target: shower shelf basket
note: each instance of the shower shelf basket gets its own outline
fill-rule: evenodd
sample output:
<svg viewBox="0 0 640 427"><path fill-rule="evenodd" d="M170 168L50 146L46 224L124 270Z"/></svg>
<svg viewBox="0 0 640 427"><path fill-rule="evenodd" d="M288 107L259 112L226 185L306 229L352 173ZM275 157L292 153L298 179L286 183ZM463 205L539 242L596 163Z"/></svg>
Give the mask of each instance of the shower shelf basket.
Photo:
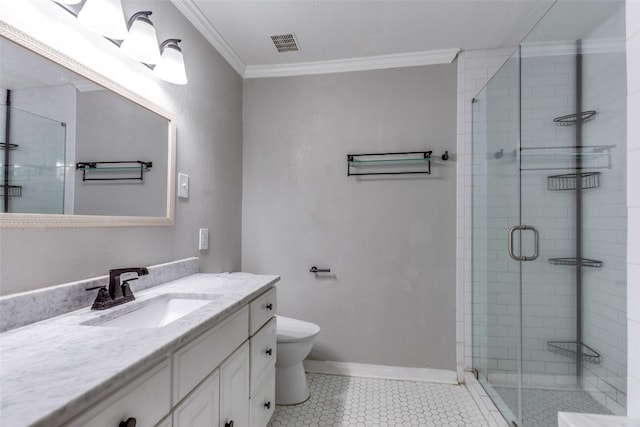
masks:
<svg viewBox="0 0 640 427"><path fill-rule="evenodd" d="M5 186L4 185L0 185L0 197L4 197L6 193L7 195L8 193L8 197L21 197L22 195L22 186L9 185Z"/></svg>
<svg viewBox="0 0 640 427"><path fill-rule="evenodd" d="M581 189L587 189L598 188L600 184L600 172L584 172L586 173L574 174L566 174L550 176L547 177L547 189L551 191L576 190L577 179L580 177Z"/></svg>
<svg viewBox="0 0 640 427"><path fill-rule="evenodd" d="M549 258L548 262L553 265L576 266L577 264L577 258ZM581 260L581 267L589 267L598 268L603 265L602 261L583 258Z"/></svg>
<svg viewBox="0 0 640 427"><path fill-rule="evenodd" d="M592 120L596 113L597 112L593 110L588 110L590 111L585 111L578 114L576 113L558 117L554 118L553 122L560 126L574 126L579 120L583 123Z"/></svg>
<svg viewBox="0 0 640 427"><path fill-rule="evenodd" d="M18 144L0 142L0 150L14 150L18 148L19 147Z"/></svg>
<svg viewBox="0 0 640 427"><path fill-rule="evenodd" d="M548 350L554 353L567 357L573 358L573 359L577 358L577 343L574 341L547 341ZM585 344L581 342L581 357L583 361L594 364L599 364L601 360L600 354Z"/></svg>

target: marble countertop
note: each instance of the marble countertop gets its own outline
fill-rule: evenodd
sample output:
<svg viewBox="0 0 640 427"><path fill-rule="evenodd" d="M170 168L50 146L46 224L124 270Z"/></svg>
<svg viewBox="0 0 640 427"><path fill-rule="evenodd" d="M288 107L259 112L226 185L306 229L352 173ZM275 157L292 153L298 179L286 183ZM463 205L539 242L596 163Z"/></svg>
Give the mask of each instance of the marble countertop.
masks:
<svg viewBox="0 0 640 427"><path fill-rule="evenodd" d="M279 276L267 276L244 273L227 273L223 274L196 274L136 293L136 300L104 311L93 311L88 307L0 334L0 426L52 426L68 420L168 356L171 352L210 328L265 291L279 280ZM81 325L86 322L92 323L98 318L105 320L134 310L148 303L149 299L169 294L174 296L211 299L211 303L163 327L151 329L119 328Z"/></svg>

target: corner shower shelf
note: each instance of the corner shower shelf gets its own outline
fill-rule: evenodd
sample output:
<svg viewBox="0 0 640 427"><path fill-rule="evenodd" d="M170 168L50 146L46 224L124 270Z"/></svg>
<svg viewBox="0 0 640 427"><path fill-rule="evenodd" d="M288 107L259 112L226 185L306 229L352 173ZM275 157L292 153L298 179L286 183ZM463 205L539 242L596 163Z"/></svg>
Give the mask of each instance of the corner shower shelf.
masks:
<svg viewBox="0 0 640 427"><path fill-rule="evenodd" d="M583 123L592 120L596 113L597 112L593 110L588 110L590 111L586 111L579 113L571 114L554 118L553 121L555 123L559 126L574 126L579 120Z"/></svg>
<svg viewBox="0 0 640 427"><path fill-rule="evenodd" d="M575 359L577 358L578 348L576 341L547 341L548 350L557 354ZM599 364L601 360L600 354L582 342L581 347L581 359L586 362L594 364Z"/></svg>
<svg viewBox="0 0 640 427"><path fill-rule="evenodd" d="M432 151L419 151L415 152L376 153L370 154L347 154L347 176L378 175L426 174L431 174L431 159ZM351 169L359 169L363 172L355 172ZM406 164L411 167L405 168Z"/></svg>
<svg viewBox="0 0 640 427"><path fill-rule="evenodd" d="M127 180L144 180L144 172L149 171L152 167L152 162L136 161L114 161L110 162L80 162L76 163L76 170L82 171L82 181L104 181ZM126 173L128 172L135 172L139 173L134 176L120 177L104 177L104 175L91 177L86 174L111 173ZM110 166L98 166L100 165L112 165Z"/></svg>
<svg viewBox="0 0 640 427"><path fill-rule="evenodd" d="M6 193L7 195L8 193L8 197L21 197L22 195L22 186L9 185L5 186L4 185L0 185L0 197L4 197Z"/></svg>
<svg viewBox="0 0 640 427"><path fill-rule="evenodd" d="M577 266L577 258L549 258L548 261L551 264L556 265L573 266ZM581 260L581 266L586 267L600 268L604 263L601 261L583 258Z"/></svg>
<svg viewBox="0 0 640 427"><path fill-rule="evenodd" d="M581 176L581 189L587 189L598 188L600 184L600 172L584 172L586 173L574 174L566 174L550 176L547 177L547 189L551 191L576 190L577 178Z"/></svg>
<svg viewBox="0 0 640 427"><path fill-rule="evenodd" d="M8 143L8 144L4 142L0 142L0 149L3 150L10 149L8 150L13 150L18 148L19 146L18 144Z"/></svg>

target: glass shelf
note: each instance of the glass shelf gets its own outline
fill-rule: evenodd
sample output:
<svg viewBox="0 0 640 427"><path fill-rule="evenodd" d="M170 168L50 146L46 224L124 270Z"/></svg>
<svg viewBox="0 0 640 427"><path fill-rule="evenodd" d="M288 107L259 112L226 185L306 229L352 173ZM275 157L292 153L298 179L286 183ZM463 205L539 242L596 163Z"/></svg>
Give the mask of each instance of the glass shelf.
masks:
<svg viewBox="0 0 640 427"><path fill-rule="evenodd" d="M428 156L427 158L417 158L395 159L388 159L366 160L350 160L349 163L353 165L364 164L376 164L399 163L408 163L423 162L427 162L431 160Z"/></svg>
<svg viewBox="0 0 640 427"><path fill-rule="evenodd" d="M113 161L109 162L80 162L76 163L76 170L82 171L82 181L101 181L144 180L144 172L149 172L153 164L152 162L136 161ZM136 172L136 176L119 176L107 178L99 174L103 173L107 174L116 172ZM102 165L113 165L111 166L100 166Z"/></svg>
<svg viewBox="0 0 640 427"><path fill-rule="evenodd" d="M432 151L415 151L413 152L400 152L357 154L347 154L347 176L380 175L431 174L431 157Z"/></svg>

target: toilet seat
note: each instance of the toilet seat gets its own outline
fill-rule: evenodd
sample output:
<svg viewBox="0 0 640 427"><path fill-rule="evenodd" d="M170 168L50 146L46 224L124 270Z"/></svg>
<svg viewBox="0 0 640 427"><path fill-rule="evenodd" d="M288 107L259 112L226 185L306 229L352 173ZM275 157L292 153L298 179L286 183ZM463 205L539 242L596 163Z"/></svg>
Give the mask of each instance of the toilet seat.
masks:
<svg viewBox="0 0 640 427"><path fill-rule="evenodd" d="M277 321L277 342L283 343L286 342L296 342L301 341L315 337L320 331L320 327L313 323L278 315L276 315Z"/></svg>

